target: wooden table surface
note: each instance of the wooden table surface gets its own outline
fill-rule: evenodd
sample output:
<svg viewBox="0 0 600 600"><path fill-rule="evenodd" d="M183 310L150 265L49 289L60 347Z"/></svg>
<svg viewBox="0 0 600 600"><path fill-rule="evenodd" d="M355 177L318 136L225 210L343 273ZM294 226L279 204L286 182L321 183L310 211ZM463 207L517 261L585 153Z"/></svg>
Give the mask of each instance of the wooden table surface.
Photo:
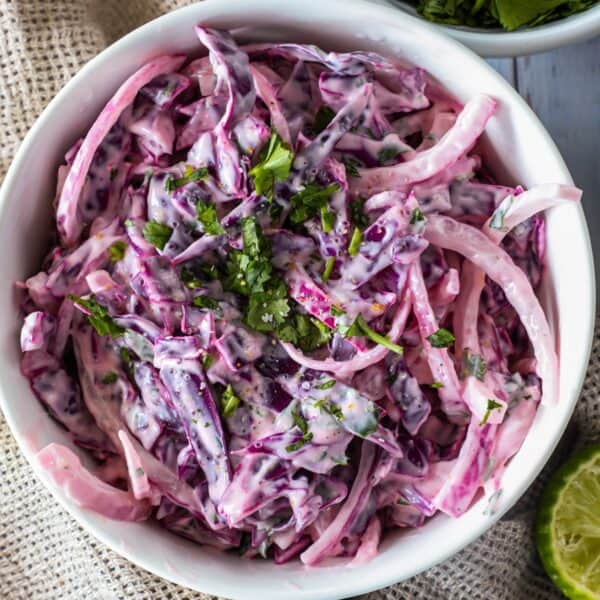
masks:
<svg viewBox="0 0 600 600"><path fill-rule="evenodd" d="M489 59L489 63L509 81L527 101L542 121L557 145L570 170L576 185L584 191L583 203L588 222L596 263L596 284L600 297L600 37L594 40L544 53L525 57L501 59Z"/></svg>

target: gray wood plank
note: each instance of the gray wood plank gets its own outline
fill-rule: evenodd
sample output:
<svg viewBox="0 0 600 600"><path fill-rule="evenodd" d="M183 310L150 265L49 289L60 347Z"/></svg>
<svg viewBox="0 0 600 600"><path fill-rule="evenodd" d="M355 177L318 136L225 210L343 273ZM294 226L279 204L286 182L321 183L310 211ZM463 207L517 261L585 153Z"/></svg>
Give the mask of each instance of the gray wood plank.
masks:
<svg viewBox="0 0 600 600"><path fill-rule="evenodd" d="M596 258L596 272L597 286L600 291L600 76L600 37L595 40L545 53L516 59L516 86L547 128L560 150L576 183L584 192L584 205Z"/></svg>
<svg viewBox="0 0 600 600"><path fill-rule="evenodd" d="M493 59L487 59L488 64L489 64L507 80L511 85L515 86L515 82L516 66L515 59L511 58L495 58Z"/></svg>

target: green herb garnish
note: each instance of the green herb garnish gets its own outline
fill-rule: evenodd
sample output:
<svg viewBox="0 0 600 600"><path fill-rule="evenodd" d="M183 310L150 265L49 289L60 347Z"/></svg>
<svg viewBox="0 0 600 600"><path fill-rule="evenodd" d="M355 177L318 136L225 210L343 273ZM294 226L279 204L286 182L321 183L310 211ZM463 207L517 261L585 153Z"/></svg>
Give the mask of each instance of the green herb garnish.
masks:
<svg viewBox="0 0 600 600"><path fill-rule="evenodd" d="M354 225L359 228L362 229L366 228L369 224L369 220L367 216L364 212L365 198L359 198L354 200L349 203L350 217L351 220Z"/></svg>
<svg viewBox="0 0 600 600"><path fill-rule="evenodd" d="M196 213L198 221L202 224L204 232L208 234L217 236L225 233L225 230L220 223L214 204L205 202L201 200L196 204Z"/></svg>
<svg viewBox="0 0 600 600"><path fill-rule="evenodd" d="M172 228L165 224L154 221L150 221L145 224L142 232L145 239L151 244L160 250L163 250L170 238L173 232Z"/></svg>
<svg viewBox="0 0 600 600"><path fill-rule="evenodd" d="M346 314L346 312L341 308L335 305L331 305L330 310L331 315L337 317Z"/></svg>
<svg viewBox="0 0 600 600"><path fill-rule="evenodd" d="M317 134L321 133L329 124L335 116L335 112L329 107L323 104L319 109L315 117L313 125L313 132Z"/></svg>
<svg viewBox="0 0 600 600"><path fill-rule="evenodd" d="M496 409L502 408L502 404L497 402L493 399L488 399L487 403L487 407L483 417L479 424L481 426L487 423L492 411Z"/></svg>
<svg viewBox="0 0 600 600"><path fill-rule="evenodd" d="M116 373L114 372L110 372L112 373L108 373L102 380L102 383L106 385L111 384L117 381L118 377Z"/></svg>
<svg viewBox="0 0 600 600"><path fill-rule="evenodd" d="M208 370L213 363L214 361L213 355L207 354L203 357L202 361L202 365L205 370Z"/></svg>
<svg viewBox="0 0 600 600"><path fill-rule="evenodd" d="M187 164L183 176L178 178L173 178L170 174L165 180L165 190L170 193L183 186L189 183L205 179L209 175L208 171L205 167L195 168Z"/></svg>
<svg viewBox="0 0 600 600"><path fill-rule="evenodd" d="M465 349L463 354L462 365L462 374L463 378L470 376L473 376L482 381L483 381L487 370L487 364L484 358L478 354L470 354L469 349Z"/></svg>
<svg viewBox="0 0 600 600"><path fill-rule="evenodd" d="M85 309L88 321L99 335L109 335L115 337L121 336L124 333L125 329L116 324L109 314L107 309L96 301L93 296L87 299L70 294L67 296L77 305Z"/></svg>
<svg viewBox="0 0 600 600"><path fill-rule="evenodd" d="M314 387L317 389L322 390L326 390L331 388L336 384L336 380L331 379L324 382Z"/></svg>
<svg viewBox="0 0 600 600"><path fill-rule="evenodd" d="M221 401L222 413L225 418L232 416L238 407L240 403L240 399L235 393L231 385L228 385L225 389L221 397Z"/></svg>
<svg viewBox="0 0 600 600"><path fill-rule="evenodd" d="M404 352L403 348L390 340L385 336L378 333L368 326L363 316L359 314L351 325L345 327L343 326L337 328L344 337L350 337L364 335L377 344L381 345L398 354L402 355Z"/></svg>
<svg viewBox="0 0 600 600"><path fill-rule="evenodd" d="M443 328L439 328L438 330L426 338L433 348L448 348L455 342L455 338L453 334L448 330Z"/></svg>
<svg viewBox="0 0 600 600"><path fill-rule="evenodd" d="M378 156L378 162L382 165L396 158L402 152L400 148L396 146L385 146L379 151Z"/></svg>
<svg viewBox="0 0 600 600"><path fill-rule="evenodd" d="M595 0L458 0L412 0L417 7L418 12L425 18L434 22L455 25L464 25L481 28L496 28L500 26L509 31L525 27L533 27L572 15L587 9L594 5Z"/></svg>
<svg viewBox="0 0 600 600"><path fill-rule="evenodd" d="M504 198L504 199L495 210L492 215L490 219L489 224L490 229L494 229L498 230L502 232L507 232L508 228L504 226L504 221L507 213L510 209L515 199L514 195L510 195Z"/></svg>
<svg viewBox="0 0 600 600"><path fill-rule="evenodd" d="M323 282L327 282L329 279L333 270L336 261L335 257L329 257L326 262L324 270L322 275L321 278Z"/></svg>
<svg viewBox="0 0 600 600"><path fill-rule="evenodd" d="M442 382L439 381L435 381L431 383L429 387L436 390L441 389L445 386L444 385Z"/></svg>
<svg viewBox="0 0 600 600"><path fill-rule="evenodd" d="M123 259L126 251L127 246L124 241L117 241L111 245L108 249L108 254L110 262L117 262Z"/></svg>
<svg viewBox="0 0 600 600"><path fill-rule="evenodd" d="M309 183L300 191L291 197L291 205L292 209L289 216L291 222L295 224L300 224L313 217L320 211L326 208L326 205L333 193L340 189L339 184L335 183L324 188L314 183ZM335 221L335 215L332 216ZM325 231L325 224L323 228Z"/></svg>
<svg viewBox="0 0 600 600"><path fill-rule="evenodd" d="M362 242L362 233L360 229L355 226L348 248L348 252L350 256L356 256L358 253L360 245Z"/></svg>
<svg viewBox="0 0 600 600"><path fill-rule="evenodd" d="M359 178L361 177L360 172L357 170L363 166L358 160L351 156L346 155L342 157L341 161L345 166L346 170L346 174L352 177Z"/></svg>
<svg viewBox="0 0 600 600"><path fill-rule="evenodd" d="M288 147L284 143L276 133L273 133L266 149L261 153L261 157L258 163L250 170L249 175L254 178L254 186L257 193L266 197L272 200L274 184L278 181L285 181L289 176L294 157L293 151Z"/></svg>
<svg viewBox="0 0 600 600"><path fill-rule="evenodd" d="M293 452L299 449L307 443L312 440L313 434L309 431L308 424L301 413L297 411L292 411L292 416L294 423L300 430L302 434L302 438L296 442L285 447L287 452Z"/></svg>
<svg viewBox="0 0 600 600"><path fill-rule="evenodd" d="M411 214L410 221L410 225L415 225L421 223L425 221L425 218L422 212L419 207L415 207L417 208L414 208Z"/></svg>
<svg viewBox="0 0 600 600"><path fill-rule="evenodd" d="M194 297L192 302L193 306L200 308L204 308L215 311L219 311L221 310L219 302L216 300L207 296L201 296L203 295Z"/></svg>

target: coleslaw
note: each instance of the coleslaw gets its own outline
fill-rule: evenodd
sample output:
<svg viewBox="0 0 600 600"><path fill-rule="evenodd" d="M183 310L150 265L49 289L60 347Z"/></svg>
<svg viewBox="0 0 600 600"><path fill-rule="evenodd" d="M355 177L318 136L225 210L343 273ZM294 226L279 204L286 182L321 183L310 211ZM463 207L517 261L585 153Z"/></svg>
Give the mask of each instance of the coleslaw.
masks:
<svg viewBox="0 0 600 600"><path fill-rule="evenodd" d="M194 59L183 55L161 56L147 63L121 85L85 136L68 151L56 179L56 241L38 273L23 283L22 369L39 401L86 453L87 465L68 447L54 443L38 452L38 460L75 503L115 520L156 520L171 531L202 544L283 563L296 558L311 566L341 556L353 566L372 559L386 530L418 527L439 511L457 517L466 512L479 494L498 494L504 469L523 442L540 404L557 402L558 362L553 337L536 293L544 272L546 208L580 201L579 189L550 183L529 189L496 184L478 152L478 141L497 106L494 99L480 94L461 106L422 70L370 52L328 53L314 46L289 43L238 45L229 33L196 26L196 33L209 55Z"/></svg>

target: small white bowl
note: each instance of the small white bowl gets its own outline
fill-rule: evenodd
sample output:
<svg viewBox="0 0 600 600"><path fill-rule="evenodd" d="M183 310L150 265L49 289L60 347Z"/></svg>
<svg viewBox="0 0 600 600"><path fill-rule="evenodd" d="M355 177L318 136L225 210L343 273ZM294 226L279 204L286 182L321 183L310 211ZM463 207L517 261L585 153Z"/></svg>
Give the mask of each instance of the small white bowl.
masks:
<svg viewBox="0 0 600 600"><path fill-rule="evenodd" d="M560 403L555 407L542 407L523 446L508 467L503 482L503 491L494 514L487 512L488 500L483 497L459 520L438 515L419 530L397 531L386 536L379 555L370 563L353 569L335 566L308 569L296 561L279 567L270 561L248 561L193 544L160 528L154 523L127 523L112 521L78 507L49 481L35 461L35 453L51 441L71 445L65 433L45 412L20 373L18 339L20 318L13 283L37 271L51 231L51 208L57 168L67 148L86 131L111 94L126 77L147 60L163 52L199 52L200 46L192 31L195 23L234 30L238 38L316 42L329 49L368 49L399 56L432 72L461 102L482 91L495 97L501 106L487 129L487 157L500 179L529 186L544 182L573 183L556 147L532 111L508 84L478 57L437 30L397 10L361 1L313 0L207 0L163 16L118 41L85 66L52 101L24 139L0 192L0 319L0 404L20 447L45 485L82 526L117 552L151 572L198 591L237 599L260 600L321 600L353 596L401 581L451 556L486 531L520 497L541 470L564 430L579 395L591 346L595 307L592 252L583 212L579 206L565 206L548 213L548 274L544 297L561 356Z"/></svg>
<svg viewBox="0 0 600 600"><path fill-rule="evenodd" d="M525 55L551 50L559 47L584 41L600 35L600 4L566 18L533 28L509 32L498 29L489 29L455 26L439 25L427 22L442 29L452 37L469 47L483 57L505 57ZM395 6L412 15L418 15L415 6L401 0L376 0Z"/></svg>

